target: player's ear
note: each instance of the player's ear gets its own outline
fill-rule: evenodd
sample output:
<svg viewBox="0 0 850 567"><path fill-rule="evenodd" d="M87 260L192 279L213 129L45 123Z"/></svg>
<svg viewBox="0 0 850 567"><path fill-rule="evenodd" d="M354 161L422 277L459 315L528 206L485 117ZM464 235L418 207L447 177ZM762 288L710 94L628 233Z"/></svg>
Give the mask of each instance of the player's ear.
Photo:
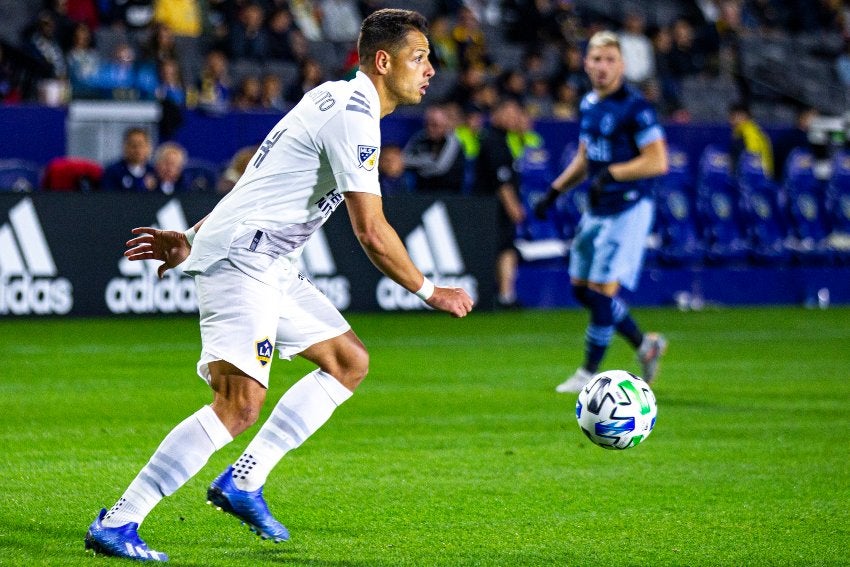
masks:
<svg viewBox="0 0 850 567"><path fill-rule="evenodd" d="M375 59L374 60L376 69L379 74L386 74L389 72L390 60L390 55L387 51L383 50L378 50L375 55Z"/></svg>

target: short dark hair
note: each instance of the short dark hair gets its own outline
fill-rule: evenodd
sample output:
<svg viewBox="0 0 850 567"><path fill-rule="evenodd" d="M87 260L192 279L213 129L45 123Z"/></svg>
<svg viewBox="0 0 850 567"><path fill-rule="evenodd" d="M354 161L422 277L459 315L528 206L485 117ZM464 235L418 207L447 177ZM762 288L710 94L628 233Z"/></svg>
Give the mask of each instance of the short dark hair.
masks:
<svg viewBox="0 0 850 567"><path fill-rule="evenodd" d="M358 55L361 64L367 64L371 62L379 49L395 54L403 44L408 33L412 30L417 30L427 35L428 29L428 23L426 18L417 12L403 9L380 9L369 15L362 23L358 43Z"/></svg>

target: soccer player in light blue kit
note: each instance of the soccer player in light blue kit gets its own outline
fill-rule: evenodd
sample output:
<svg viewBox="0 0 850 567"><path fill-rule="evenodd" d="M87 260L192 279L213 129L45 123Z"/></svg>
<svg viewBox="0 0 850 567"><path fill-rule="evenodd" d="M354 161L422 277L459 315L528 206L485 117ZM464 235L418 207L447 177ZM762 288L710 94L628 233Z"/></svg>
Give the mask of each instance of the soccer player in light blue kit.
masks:
<svg viewBox="0 0 850 567"><path fill-rule="evenodd" d="M619 333L636 349L644 380L651 382L656 376L659 359L666 349L666 339L658 333L642 333L618 294L621 286L633 290L639 279L647 237L654 218L654 202L651 195L651 179L667 172L667 156L665 136L652 106L635 90L624 84L624 65L617 34L603 30L590 38L584 66L594 89L581 101L579 149L575 157L553 182L547 194L535 206L536 217L545 218L548 210L562 193L575 187L587 178L591 179L588 210L582 216L571 248L569 270L574 297L591 313L587 329L585 360L572 376L555 388L558 393L579 392L597 371L615 332Z"/></svg>

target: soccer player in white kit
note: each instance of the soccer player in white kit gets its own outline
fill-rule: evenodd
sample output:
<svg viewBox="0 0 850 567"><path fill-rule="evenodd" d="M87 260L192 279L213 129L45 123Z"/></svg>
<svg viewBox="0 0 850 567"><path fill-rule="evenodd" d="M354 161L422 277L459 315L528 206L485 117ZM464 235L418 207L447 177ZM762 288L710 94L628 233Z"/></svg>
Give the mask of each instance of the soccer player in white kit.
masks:
<svg viewBox="0 0 850 567"><path fill-rule="evenodd" d="M199 305L202 349L197 372L213 389L213 401L173 428L112 509L102 510L85 535L86 548L102 554L142 560L165 561L166 554L150 549L137 534L138 526L161 498L174 492L200 470L212 454L256 422L266 396L273 350L287 360L298 354L318 366L288 389L239 459L214 480L206 495L211 503L248 524L261 537L279 541L289 538L286 528L271 515L261 492L271 470L288 451L297 447L328 420L335 409L349 398L367 373L369 357L365 347L333 304L298 272L295 262L309 238L341 203L345 202L355 234L373 264L398 284L417 295L431 307L461 318L471 311L474 302L463 289L434 286L413 263L400 239L383 214L377 167L380 142L379 120L400 105L419 104L435 71L428 60L427 21L416 12L384 8L364 19L358 44L360 68L353 80L324 83L311 91L272 129L232 191L203 219L185 233L137 227L125 253L130 260L154 259L163 261L158 274L178 265L195 279Z"/></svg>

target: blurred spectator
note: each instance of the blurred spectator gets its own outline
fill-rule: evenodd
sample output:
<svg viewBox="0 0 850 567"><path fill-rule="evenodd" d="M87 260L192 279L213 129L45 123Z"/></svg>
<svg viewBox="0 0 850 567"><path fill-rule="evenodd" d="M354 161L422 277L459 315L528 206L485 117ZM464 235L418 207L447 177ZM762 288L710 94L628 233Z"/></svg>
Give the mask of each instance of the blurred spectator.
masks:
<svg viewBox="0 0 850 567"><path fill-rule="evenodd" d="M179 144L175 142L163 142L157 149L154 156L154 166L156 173L158 191L167 195L187 191L188 189L183 173L188 157L184 148Z"/></svg>
<svg viewBox="0 0 850 567"><path fill-rule="evenodd" d="M429 106L424 113L424 128L414 133L404 148L404 166L414 174L416 192L429 194L440 193L459 193L463 190L464 170L464 155L459 141L454 135L455 124L451 123L449 115L446 110L438 106Z"/></svg>
<svg viewBox="0 0 850 567"><path fill-rule="evenodd" d="M441 15L434 18L431 22L430 27L431 53L433 65L439 69L452 70L456 70L460 68L459 61L458 46L452 35L451 22L448 16Z"/></svg>
<svg viewBox="0 0 850 567"><path fill-rule="evenodd" d="M222 51L212 50L206 56L204 66L201 71L198 92L198 104L207 111L217 113L225 112L229 106L231 95L231 83L228 60Z"/></svg>
<svg viewBox="0 0 850 567"><path fill-rule="evenodd" d="M267 110L282 111L287 110L288 106L283 97L283 84L281 79L278 75L271 73L267 73L261 79L261 99L260 103L262 108Z"/></svg>
<svg viewBox="0 0 850 567"><path fill-rule="evenodd" d="M116 47L112 58L101 63L97 73L87 81L81 81L82 85L95 91L99 97L123 100L154 100L158 83L157 73L153 65L136 62L135 51L131 45L125 42L120 42Z"/></svg>
<svg viewBox="0 0 850 567"><path fill-rule="evenodd" d="M744 4L742 18L744 25L750 29L756 30L761 33L774 34L781 33L782 29L787 26L788 13L784 2L778 2L775 0L747 0Z"/></svg>
<svg viewBox="0 0 850 567"><path fill-rule="evenodd" d="M558 68L555 74L555 79L556 83L567 83L571 85L580 100L592 88L588 77L584 69L584 64L581 49L575 44L569 43L562 50Z"/></svg>
<svg viewBox="0 0 850 567"><path fill-rule="evenodd" d="M668 116L683 108L681 97L681 79L675 74L672 50L673 48L672 37L669 28L662 26L656 30L652 37L653 45L655 52L655 67L660 93L660 100L659 109L662 115Z"/></svg>
<svg viewBox="0 0 850 567"><path fill-rule="evenodd" d="M52 78L63 79L67 77L67 68L63 51L57 39L56 32L56 22L51 12L42 9L37 18L33 30L28 36L25 43L25 49L40 65L44 70L44 76Z"/></svg>
<svg viewBox="0 0 850 567"><path fill-rule="evenodd" d="M631 11L625 15L623 29L619 35L622 54L625 66L625 79L633 84L638 85L655 77L655 56L652 44L645 32L645 19L639 12Z"/></svg>
<svg viewBox="0 0 850 567"><path fill-rule="evenodd" d="M320 41L323 39L318 8L312 0L291 0L289 8L299 29L308 41Z"/></svg>
<svg viewBox="0 0 850 567"><path fill-rule="evenodd" d="M87 89L85 85L91 82L92 78L96 76L99 71L101 62L99 53L93 46L91 30L85 23L79 23L74 28L71 47L67 53L67 63L70 82L74 98L85 98L92 95Z"/></svg>
<svg viewBox="0 0 850 567"><path fill-rule="evenodd" d="M486 74L482 66L470 66L462 69L456 83L447 96L446 100L455 102L463 107L471 103L475 91L485 85L486 81Z"/></svg>
<svg viewBox="0 0 850 567"><path fill-rule="evenodd" d="M185 88L178 62L173 59L166 59L161 62L158 68L159 83L156 90L156 98L160 102L161 112L159 127L159 140L169 140L183 123L183 110L186 106L188 95Z"/></svg>
<svg viewBox="0 0 850 567"><path fill-rule="evenodd" d="M809 138L809 130L813 120L817 118L819 114L818 110L809 106L802 106L796 109L795 120L793 127L779 131L773 141L774 160L777 177L784 175L784 170L787 158L795 148L804 148L810 150L814 158L818 160L826 160L829 156L829 150L826 144L813 145Z"/></svg>
<svg viewBox="0 0 850 567"><path fill-rule="evenodd" d="M480 151L480 137L485 121L483 112L477 107L473 105L469 105L462 109L461 120L455 129L455 136L460 142L467 164L472 163L477 158ZM464 190L468 189L472 184L471 174L467 170L464 182Z"/></svg>
<svg viewBox="0 0 850 567"><path fill-rule="evenodd" d="M144 43L141 54L141 59L154 65L158 65L165 60L175 60L179 61L180 59L173 32L166 24L160 23L156 23L151 26L148 39Z"/></svg>
<svg viewBox="0 0 850 567"><path fill-rule="evenodd" d="M52 17L55 27L55 37L63 51L67 51L71 46L73 37L74 28L77 22L69 17L68 10L68 0L46 0L44 3L44 9Z"/></svg>
<svg viewBox="0 0 850 567"><path fill-rule="evenodd" d="M324 39L338 45L345 45L355 43L358 39L362 17L357 2L350 0L320 0L318 6L321 17L321 22Z"/></svg>
<svg viewBox="0 0 850 567"><path fill-rule="evenodd" d="M295 25L290 11L284 8L280 8L272 12L268 19L267 27L268 41L267 53L269 58L274 60L292 62L298 61L292 47L293 35L301 33Z"/></svg>
<svg viewBox="0 0 850 567"><path fill-rule="evenodd" d="M261 99L262 95L262 87L259 78L254 75L249 75L242 78L234 95L232 103L232 107L238 110L245 111L252 111L260 109L262 105Z"/></svg>
<svg viewBox="0 0 850 567"><path fill-rule="evenodd" d="M471 9L465 5L458 8L456 23L452 31L452 36L457 44L460 64L462 68L474 66L485 68L490 67L490 60L487 49L486 39L481 29L479 21Z"/></svg>
<svg viewBox="0 0 850 567"><path fill-rule="evenodd" d="M517 70L506 70L500 74L497 81L500 98L510 98L518 102L518 104L523 105L527 92L527 86L526 77L524 73Z"/></svg>
<svg viewBox="0 0 850 567"><path fill-rule="evenodd" d="M301 62L299 70L299 76L298 80L291 84L286 93L285 97L286 101L295 104L301 100L306 92L319 85L325 80L322 68L316 59L308 58Z"/></svg>
<svg viewBox="0 0 850 567"><path fill-rule="evenodd" d="M158 69L159 83L156 90L156 99L162 101L168 101L179 107L186 107L187 95L185 87L183 83L178 62L174 59L165 59L160 62Z"/></svg>
<svg viewBox="0 0 850 567"><path fill-rule="evenodd" d="M521 131L521 108L513 99L505 99L497 104L491 116L491 124L482 133L480 151L476 161L475 190L477 194L493 198L498 206L496 231L497 249L497 256L495 273L498 293L498 306L502 308L514 308L519 307L516 297L515 287L518 264L518 254L514 245L516 226L524 221L526 215L519 197L519 180L514 165L514 158L508 145L507 139L509 131Z"/></svg>
<svg viewBox="0 0 850 567"><path fill-rule="evenodd" d="M556 86L555 97L552 106L552 117L562 120L575 120L578 115L578 104L579 98L575 89L571 83L560 83Z"/></svg>
<svg viewBox="0 0 850 567"><path fill-rule="evenodd" d="M240 148L231 159L226 168L218 180L216 187L216 193L221 194L229 192L236 184L244 172L259 147L255 145Z"/></svg>
<svg viewBox="0 0 850 567"><path fill-rule="evenodd" d="M730 151L730 155L732 166L732 171L736 172L741 155L744 151L756 154L760 157L763 170L768 177L774 177L774 165L772 144L770 140L758 124L754 121L747 105L743 103L734 103L728 108L729 123L732 129L732 137Z"/></svg>
<svg viewBox="0 0 850 567"><path fill-rule="evenodd" d="M9 48L0 40L0 103L6 104L19 102L23 96L23 91L18 77L19 73L16 70L9 53Z"/></svg>
<svg viewBox="0 0 850 567"><path fill-rule="evenodd" d="M57 0L65 4L65 12L70 19L75 23L83 23L88 26L90 30L96 30L100 25L100 18L98 0Z"/></svg>
<svg viewBox="0 0 850 567"><path fill-rule="evenodd" d="M705 59L704 54L699 52L696 46L693 26L684 18L679 18L674 23L671 30L672 40L672 46L669 55L671 70L674 76L679 79L700 73L705 67Z"/></svg>
<svg viewBox="0 0 850 567"><path fill-rule="evenodd" d="M126 30L132 36L136 36L147 30L149 25L153 22L154 14L154 0L113 0L107 4L109 7L106 14L109 22L115 27Z"/></svg>
<svg viewBox="0 0 850 567"><path fill-rule="evenodd" d="M524 102L525 111L533 118L550 117L554 115L554 101L550 89L550 83L545 77L539 76L530 80L530 87Z"/></svg>
<svg viewBox="0 0 850 567"><path fill-rule="evenodd" d="M238 20L231 26L229 38L229 54L232 59L247 59L255 61L263 61L269 56L269 42L266 29L263 24L264 20L264 10L258 3L251 2L244 5L240 11Z"/></svg>
<svg viewBox="0 0 850 567"><path fill-rule="evenodd" d="M107 165L104 171L101 186L104 191L122 191L144 193L156 190L157 184L156 174L151 160L152 150L152 144L148 131L140 127L133 127L125 130L123 145L123 157L119 160Z"/></svg>
<svg viewBox="0 0 850 567"><path fill-rule="evenodd" d="M200 38L204 30L203 10L199 0L155 0L154 7L153 20L166 26L172 31L175 36L194 38Z"/></svg>
<svg viewBox="0 0 850 567"><path fill-rule="evenodd" d="M411 189L406 170L402 149L397 145L389 144L383 146L380 151L378 167L380 188L383 197L391 197L397 195L410 193Z"/></svg>

